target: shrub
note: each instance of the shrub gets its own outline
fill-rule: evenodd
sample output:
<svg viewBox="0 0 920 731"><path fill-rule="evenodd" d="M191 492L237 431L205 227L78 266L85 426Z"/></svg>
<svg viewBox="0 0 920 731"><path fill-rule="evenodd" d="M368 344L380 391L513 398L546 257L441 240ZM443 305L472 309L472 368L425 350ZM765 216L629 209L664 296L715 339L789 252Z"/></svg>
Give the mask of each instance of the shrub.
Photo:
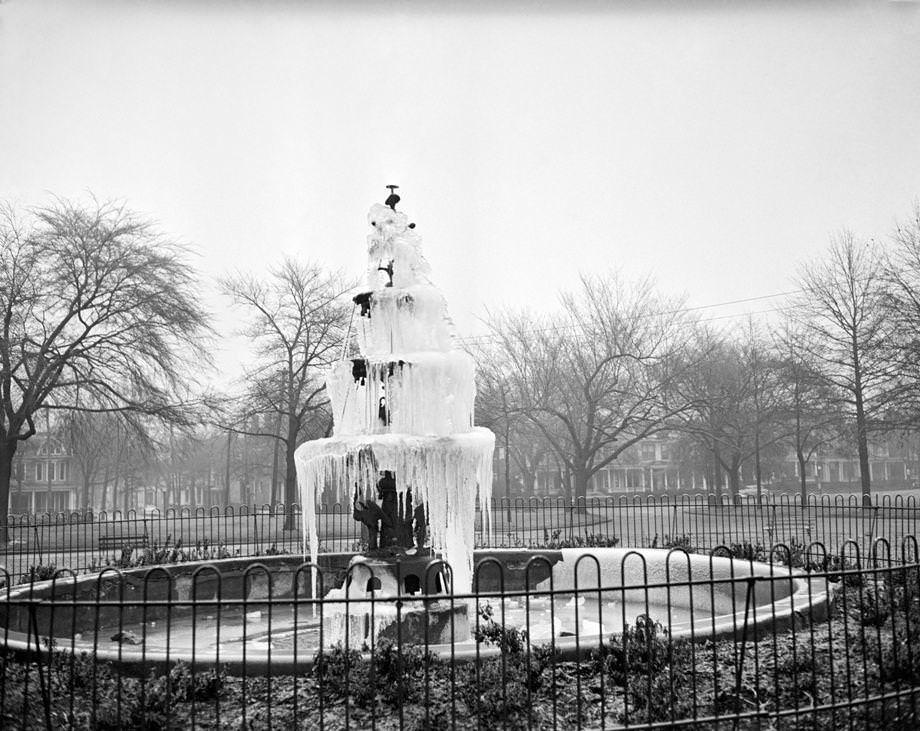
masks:
<svg viewBox="0 0 920 731"><path fill-rule="evenodd" d="M418 700L424 691L426 671L440 663L435 656L419 647L408 645L398 647L389 640L380 640L368 659L356 650L344 648L340 645L319 653L314 658L313 675L325 692L342 699L349 697L359 706L369 708L378 700L394 708Z"/></svg>
<svg viewBox="0 0 920 731"><path fill-rule="evenodd" d="M184 547L181 540L171 545L171 537L167 536L163 543L153 542L148 546L140 549L130 548L123 548L118 555L106 556L92 562L89 571L100 571L106 568L133 568L173 563L216 560L233 557L233 555L223 541L212 543L206 539L197 541L194 546ZM285 553L273 544L266 552L267 555Z"/></svg>
<svg viewBox="0 0 920 731"><path fill-rule="evenodd" d="M615 685L626 687L629 678L638 675L650 675L662 672L666 666L672 666L677 662L685 660L688 655L688 644L685 640L672 641L668 632L660 623L645 615L641 615L636 619L634 627L627 626L619 636L613 635L608 642L594 653L595 666L607 675Z"/></svg>
<svg viewBox="0 0 920 731"><path fill-rule="evenodd" d="M751 561L766 561L767 555L767 550L759 543L753 544L748 541L740 543L732 543L729 548L733 558Z"/></svg>
<svg viewBox="0 0 920 731"><path fill-rule="evenodd" d="M485 603L478 608L479 621L473 630L473 635L477 642L493 645L499 647L502 653L521 653L527 648L527 631L514 628L510 628L498 623L494 619L494 611L491 605Z"/></svg>
<svg viewBox="0 0 920 731"><path fill-rule="evenodd" d="M39 564L30 566L29 570L21 576L19 583L31 583L53 579L57 571L56 564L48 564L39 563Z"/></svg>
<svg viewBox="0 0 920 731"><path fill-rule="evenodd" d="M572 548L593 547L615 547L620 543L619 538L615 536L610 536L600 533L593 533L582 536L576 535L569 538L562 538L562 529L554 530L551 537L548 532L544 527L544 547L554 549ZM518 546L523 544L518 539Z"/></svg>
<svg viewBox="0 0 920 731"><path fill-rule="evenodd" d="M363 672L366 681L366 671L361 653L354 649L346 649L340 644L328 650L322 650L314 656L313 675L322 686L324 691L339 697L347 697L354 686L367 684L361 682Z"/></svg>
<svg viewBox="0 0 920 731"><path fill-rule="evenodd" d="M676 548L691 552L695 550L690 536L686 534L673 537L667 534L662 539L661 547L668 549ZM656 534L653 539L651 548L658 548L658 535Z"/></svg>
<svg viewBox="0 0 920 731"><path fill-rule="evenodd" d="M169 669L168 680L171 694L174 699L185 701L195 700L199 701L212 700L218 697L225 681L225 672L221 669L207 669L194 672L188 663L181 661Z"/></svg>

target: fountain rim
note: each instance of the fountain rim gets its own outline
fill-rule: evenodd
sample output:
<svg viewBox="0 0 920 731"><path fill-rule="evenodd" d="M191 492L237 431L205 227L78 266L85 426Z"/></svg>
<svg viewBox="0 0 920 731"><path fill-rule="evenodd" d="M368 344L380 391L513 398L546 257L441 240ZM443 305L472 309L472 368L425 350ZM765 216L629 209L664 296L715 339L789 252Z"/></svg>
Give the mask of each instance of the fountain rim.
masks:
<svg viewBox="0 0 920 731"><path fill-rule="evenodd" d="M774 601L752 605L747 617L744 606L738 611L712 616L701 630L692 626L671 628L671 639L699 641L719 639L729 636L757 638L764 629L783 630L791 625L824 620L836 589L799 569L718 555L691 554L679 548L586 547L573 549L483 549L489 556L531 554L531 558L549 554L569 553L592 556L599 560L606 554L664 557L685 556L691 562L745 568L748 573L718 579L702 580L702 584L734 582L788 581L793 588L788 595ZM302 655L296 651L262 650L184 651L147 649L119 644L116 648L101 648L97 637L94 641L72 640L51 649L75 654L89 652L97 660L112 662L128 670L170 666L183 661L197 667L220 666L232 674L276 675L301 672L312 667L317 650ZM22 584L8 589L6 602L14 601L47 606L75 606L72 599L52 600L33 596L38 592L50 590L54 587L98 581L102 578L145 575L150 571L182 568L192 575L201 569L244 562L253 567L269 568L272 564L297 557L293 553L253 558L240 557L169 564L156 564L125 569L109 568L99 572L79 575L68 573L44 581ZM470 641L462 643L435 645L417 645L450 662L473 662L501 656L500 648ZM558 637L531 646L553 645L562 658L575 659L603 644L605 638L619 633L597 633ZM48 659L49 649L30 634L5 628L1 651L41 661ZM522 591L482 591L460 595L456 601L483 602L528 594ZM605 591L623 591L624 586L604 586L578 588L579 593L589 595ZM627 584L625 591L641 590L643 585ZM267 603L257 598L241 603L255 605ZM351 553L329 553L324 556L355 556ZM557 589L557 593L572 593L573 589ZM362 651L362 656L369 658L372 651ZM289 599L278 604L292 604L295 600ZM648 587L659 587L655 582L649 582ZM431 595L444 598L454 595ZM301 566L311 565L305 560Z"/></svg>

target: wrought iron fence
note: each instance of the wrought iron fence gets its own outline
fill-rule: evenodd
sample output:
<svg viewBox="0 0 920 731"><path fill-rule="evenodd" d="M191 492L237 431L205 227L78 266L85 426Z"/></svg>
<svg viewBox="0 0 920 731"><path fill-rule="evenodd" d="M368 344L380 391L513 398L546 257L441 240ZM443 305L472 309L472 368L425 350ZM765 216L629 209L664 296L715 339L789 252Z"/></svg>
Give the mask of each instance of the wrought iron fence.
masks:
<svg viewBox="0 0 920 731"><path fill-rule="evenodd" d="M484 525L482 509L476 514L476 541L480 547L551 547L587 545L678 546L694 549L710 549L718 545L750 544L752 550L780 542L799 547L817 540L829 546L854 539L865 553L879 536L896 545L905 534L920 534L920 503L913 497L883 497L867 508L856 495L848 498L813 497L803 506L794 495L768 496L760 503L751 497L734 503L730 498L700 495L674 497L639 495L570 501L560 498L494 500ZM0 543L0 565L15 576L65 567L81 573L104 567L234 557L254 557L276 554L304 555L302 515L299 505L254 506L169 509L165 512L86 512L9 516L6 522L7 544ZM318 528L320 552L353 552L363 545L361 526L352 519L350 504L319 505Z"/></svg>
<svg viewBox="0 0 920 731"><path fill-rule="evenodd" d="M833 552L819 542L756 548L749 540L694 554L684 547L642 551L611 547L569 551L484 551L478 559L471 592L449 595L412 592L397 566L395 592L356 601L325 589L374 576L374 565L354 565L328 554L313 568L293 556L115 569L84 577L61 569L49 580L16 585L10 574L0 596L4 653L0 661L0 725L4 728L538 728L695 727L720 728L917 728L920 723L920 557L917 540L908 534L895 543L876 537L866 552L858 540L841 542ZM451 617L434 642L428 633L436 616ZM471 636L465 636L456 607L465 607ZM432 560L425 573L441 574L449 568ZM568 572L556 568L578 556Z"/></svg>

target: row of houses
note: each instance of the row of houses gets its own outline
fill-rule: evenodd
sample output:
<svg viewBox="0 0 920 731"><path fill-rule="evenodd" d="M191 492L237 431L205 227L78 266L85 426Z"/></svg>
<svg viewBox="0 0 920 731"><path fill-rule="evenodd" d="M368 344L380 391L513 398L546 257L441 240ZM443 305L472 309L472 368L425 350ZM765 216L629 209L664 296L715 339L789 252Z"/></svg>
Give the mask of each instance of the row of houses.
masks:
<svg viewBox="0 0 920 731"><path fill-rule="evenodd" d="M594 475L589 485L589 495L596 496L624 493L649 493L662 494L714 492L712 464L700 465L680 453L680 436L672 433L656 435L636 445ZM920 445L914 437L913 444L902 436L870 444L870 477L874 490L899 490L917 488L920 475ZM806 486L813 494L858 492L861 483L859 457L828 450L811 458L805 465ZM799 491L801 485L799 465L793 453L786 452L762 461L761 482L765 488L775 493ZM551 496L568 494L566 471L549 456L539 466L534 487L525 487L519 474L513 477L510 494L522 496ZM496 477L495 494L506 495L504 450L499 448L496 454L495 473ZM741 482L749 491L756 483L753 458L741 465ZM722 491L728 491L728 477L721 469Z"/></svg>
<svg viewBox="0 0 920 731"><path fill-rule="evenodd" d="M693 465L680 454L678 434L662 434L636 445L594 476L589 487L589 495L598 496L627 493L672 494L686 492L713 492L711 473L707 468ZM82 477L78 466L63 440L51 435L40 433L21 445L13 467L10 507L12 513L60 512L82 508ZM202 478L181 483L151 485L141 476L121 482L118 498L109 502L123 509L165 508L178 505L261 504L270 502L270 477L249 475L245 480L233 475L228 486L224 475L216 467ZM917 446L904 438L872 444L870 466L873 489L894 490L916 487L920 471ZM512 466L510 484L505 484L504 448L496 449L494 469L496 496L556 496L568 494L565 471L548 458L538 467L535 485L526 486ZM808 461L806 479L810 491L817 493L853 492L859 489L860 475L857 457L828 452ZM768 462L762 473L763 485L772 492L795 492L800 486L798 465L792 454ZM742 481L746 486L754 484L753 464L747 463L742 468Z"/></svg>

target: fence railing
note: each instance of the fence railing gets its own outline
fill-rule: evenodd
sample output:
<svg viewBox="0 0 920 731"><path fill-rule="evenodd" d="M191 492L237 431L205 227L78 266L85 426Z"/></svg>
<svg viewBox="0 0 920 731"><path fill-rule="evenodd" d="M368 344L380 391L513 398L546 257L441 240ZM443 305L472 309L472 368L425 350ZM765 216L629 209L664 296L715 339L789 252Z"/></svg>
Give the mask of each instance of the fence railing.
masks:
<svg viewBox="0 0 920 731"><path fill-rule="evenodd" d="M849 498L813 497L803 507L796 496L772 496L759 503L751 498L739 502L702 495L677 497L651 496L622 496L571 501L560 498L494 499L485 529L481 510L477 510L475 522L478 547L532 547L593 545L668 546L709 549L717 545L748 544L768 547L776 543L799 545L818 541L830 546L854 539L865 552L879 536L895 546L907 534L920 534L920 504L915 498L885 497L867 508L856 495ZM163 512L79 512L10 516L5 523L7 542L0 544L0 563L12 576L64 567L81 573L112 565L176 561L305 553L301 506L264 506L176 508ZM320 552L352 552L364 545L361 525L353 520L350 504L318 505L318 531Z"/></svg>
<svg viewBox="0 0 920 731"><path fill-rule="evenodd" d="M402 590L350 602L347 596L328 597L326 589L373 575L374 566L307 566L294 557L276 556L229 566L165 566L107 570L96 577L58 571L51 580L14 587L11 575L0 595L4 655L0 656L0 725L4 728L252 728L386 729L551 728L920 728L920 554L915 537L906 535L896 544L877 537L866 552L855 542L842 542L831 551L818 541L799 548L782 543L748 556L750 545L721 545L708 552L587 549L574 567L569 586L550 579L559 551L537 551L523 568L486 551L475 569L472 592L432 596ZM447 616L438 642L409 636ZM432 560L425 571L446 572L444 564ZM763 571L745 558L770 562Z"/></svg>

